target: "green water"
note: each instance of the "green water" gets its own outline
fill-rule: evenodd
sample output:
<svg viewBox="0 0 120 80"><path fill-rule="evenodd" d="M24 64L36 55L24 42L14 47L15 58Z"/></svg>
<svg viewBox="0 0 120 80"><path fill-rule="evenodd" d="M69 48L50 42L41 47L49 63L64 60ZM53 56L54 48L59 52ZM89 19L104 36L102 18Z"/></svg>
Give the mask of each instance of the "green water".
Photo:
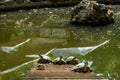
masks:
<svg viewBox="0 0 120 80"><path fill-rule="evenodd" d="M38 9L40 10L35 9L24 11L13 12L3 13L0 14L0 46L13 46L22 42L28 39L32 39L28 43L20 47L17 52L11 53L6 53L0 50L0 69L1 73L3 71L22 64L29 61L33 60L35 58L32 58L24 57L29 54L43 54L52 49L53 48L58 48L75 47L79 47L94 46L99 44L109 39L111 39L109 43L103 46L84 56L80 56L81 60L85 59L90 61L94 61L92 67L94 72L99 73L103 73L106 78L118 80L120 79L120 28L120 16L119 14L115 15L115 24L113 24L106 26L98 26L94 27L90 26L80 26L72 25L69 23L70 19L70 16L72 8L45 8L43 9ZM30 65L27 65L23 68L21 68L10 74L6 74L2 75L4 80L24 80L22 73L30 69ZM116 14L120 10L119 8L115 9L114 9ZM18 79L18 75L20 75L19 77Z"/></svg>

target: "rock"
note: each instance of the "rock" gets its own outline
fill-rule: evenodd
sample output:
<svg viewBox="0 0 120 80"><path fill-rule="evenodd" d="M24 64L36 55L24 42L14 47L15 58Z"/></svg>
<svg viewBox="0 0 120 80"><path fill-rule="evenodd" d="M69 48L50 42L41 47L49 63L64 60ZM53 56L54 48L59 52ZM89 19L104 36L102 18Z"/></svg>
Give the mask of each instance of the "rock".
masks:
<svg viewBox="0 0 120 80"><path fill-rule="evenodd" d="M74 7L71 19L71 23L75 24L90 25L105 25L109 24L114 23L114 20L112 7L104 5L105 4L100 4L95 1L89 0L82 0L78 5Z"/></svg>

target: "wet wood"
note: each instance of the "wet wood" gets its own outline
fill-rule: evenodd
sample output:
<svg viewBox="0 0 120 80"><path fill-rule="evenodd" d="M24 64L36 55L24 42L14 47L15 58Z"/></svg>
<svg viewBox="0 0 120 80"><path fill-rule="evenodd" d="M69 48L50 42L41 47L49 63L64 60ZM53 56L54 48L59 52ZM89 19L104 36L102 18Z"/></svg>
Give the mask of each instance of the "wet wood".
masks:
<svg viewBox="0 0 120 80"><path fill-rule="evenodd" d="M93 72L85 73L74 72L72 71L71 70L73 66L74 65L60 65L46 64L45 66L45 70L37 70L37 68L38 67L34 66L29 73L26 78L26 80L84 80L82 79L87 80L87 79L92 80L107 80L109 79L104 79L104 77L102 76L98 76L94 73Z"/></svg>

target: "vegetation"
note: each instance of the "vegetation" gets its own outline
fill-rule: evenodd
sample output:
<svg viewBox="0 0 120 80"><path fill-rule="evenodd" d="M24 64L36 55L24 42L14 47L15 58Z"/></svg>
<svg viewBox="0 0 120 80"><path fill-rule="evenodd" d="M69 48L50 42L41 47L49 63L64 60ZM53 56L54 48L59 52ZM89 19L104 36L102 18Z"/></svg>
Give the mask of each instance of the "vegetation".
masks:
<svg viewBox="0 0 120 80"><path fill-rule="evenodd" d="M1 75L2 79L3 80L25 80L26 75L27 75L31 68L33 64L32 62L31 64L29 64L18 69L12 72L5 74ZM0 78L0 80L1 80L1 79Z"/></svg>

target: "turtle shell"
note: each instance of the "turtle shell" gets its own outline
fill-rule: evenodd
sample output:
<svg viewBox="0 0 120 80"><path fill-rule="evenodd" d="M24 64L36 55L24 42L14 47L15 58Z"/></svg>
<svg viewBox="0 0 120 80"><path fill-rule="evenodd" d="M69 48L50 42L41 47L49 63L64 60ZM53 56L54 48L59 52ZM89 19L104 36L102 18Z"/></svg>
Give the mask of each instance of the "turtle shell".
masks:
<svg viewBox="0 0 120 80"><path fill-rule="evenodd" d="M43 64L37 64L37 70L45 70L45 65Z"/></svg>
<svg viewBox="0 0 120 80"><path fill-rule="evenodd" d="M88 62L84 62L80 63L76 65L72 68L72 71L77 72L91 72L93 71L89 68L91 67L88 67Z"/></svg>
<svg viewBox="0 0 120 80"><path fill-rule="evenodd" d="M53 64L57 65L61 65L65 64L65 62L63 58L62 57L62 56L59 57L53 60Z"/></svg>
<svg viewBox="0 0 120 80"><path fill-rule="evenodd" d="M78 64L78 59L76 57L72 56L68 57L66 60L66 64L72 64L73 65Z"/></svg>
<svg viewBox="0 0 120 80"><path fill-rule="evenodd" d="M52 62L52 61L50 57L46 55L40 55L40 60L39 58L38 63L48 63Z"/></svg>

